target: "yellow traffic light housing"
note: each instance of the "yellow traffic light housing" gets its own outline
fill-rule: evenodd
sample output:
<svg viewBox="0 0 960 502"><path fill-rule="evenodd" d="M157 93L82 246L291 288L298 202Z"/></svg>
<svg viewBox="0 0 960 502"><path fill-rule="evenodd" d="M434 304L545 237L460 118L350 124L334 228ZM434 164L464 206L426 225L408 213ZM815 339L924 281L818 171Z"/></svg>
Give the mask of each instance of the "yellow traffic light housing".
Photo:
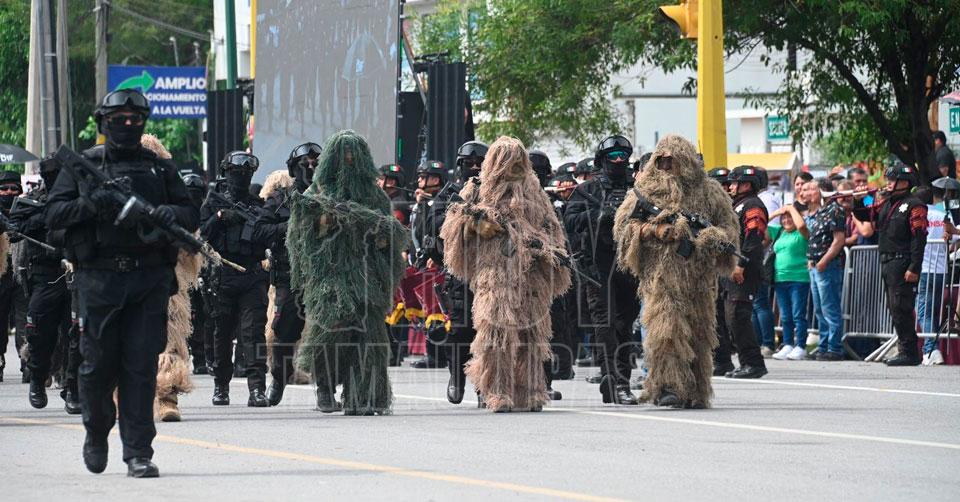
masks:
<svg viewBox="0 0 960 502"><path fill-rule="evenodd" d="M698 10L698 0L682 0L679 5L659 6L659 12L679 29L681 36L688 39L698 39L698 19L699 15Z"/></svg>

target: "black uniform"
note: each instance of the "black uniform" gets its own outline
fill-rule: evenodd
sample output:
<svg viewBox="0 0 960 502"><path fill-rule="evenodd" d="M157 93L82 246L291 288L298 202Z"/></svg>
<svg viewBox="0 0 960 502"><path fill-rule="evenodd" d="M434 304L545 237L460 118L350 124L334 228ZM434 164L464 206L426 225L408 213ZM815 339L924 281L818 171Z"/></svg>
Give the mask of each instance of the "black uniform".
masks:
<svg viewBox="0 0 960 502"><path fill-rule="evenodd" d="M7 271L0 278L0 374L6 365L5 355L7 348L12 316L16 328L15 343L18 355L20 354L22 346L26 341L24 336L25 314L27 300L20 279L17 275L11 253L6 257L7 263ZM10 216L11 207L19 193L0 196L0 212L6 217ZM20 188L20 175L12 171L2 171L0 175L0 183L16 185ZM26 365L26 361L21 360L21 369L25 383L29 381L29 370ZM10 242L16 242L12 238ZM2 382L2 373L0 378ZM18 190L22 192L22 188Z"/></svg>
<svg viewBox="0 0 960 502"><path fill-rule="evenodd" d="M873 222L879 237L879 252L882 265L881 269L887 297L887 303L898 339L899 355L907 362L918 365L920 361L917 345L918 340L914 315L914 309L917 292L917 283L907 282L903 277L908 270L919 275L921 271L927 236L927 206L917 198L905 193L895 193L877 206L862 207L862 201L858 201L853 213L858 220Z"/></svg>
<svg viewBox="0 0 960 502"><path fill-rule="evenodd" d="M292 187L279 189L269 196L256 223L256 232L263 241L268 243L271 252L270 259L270 282L275 288L275 311L272 326L274 337L272 344L272 358L270 371L274 381L287 383L293 372L293 357L295 345L301 338L305 322L304 317L304 307L299 293L292 290L290 284L290 263L285 243L287 224L290 217L290 201L296 190Z"/></svg>
<svg viewBox="0 0 960 502"><path fill-rule="evenodd" d="M61 337L69 335L71 306L71 295L67 288L66 275L61 263L63 250L49 251L14 234L10 242L21 242L24 271L24 285L28 300L26 324L27 340L30 346L30 356L27 363L33 379L44 383L50 374L55 351ZM48 234L45 219L46 192L42 190L33 193L30 199L20 198L11 214L11 221L22 235L44 242L62 244L64 231L60 230ZM78 355L68 353L65 376L65 390L75 402L78 395L76 376L69 371L69 360ZM77 340L68 340L66 346L78 350Z"/></svg>
<svg viewBox="0 0 960 502"><path fill-rule="evenodd" d="M473 296L467 284L444 269L443 301L445 301L451 328L446 340L442 345L446 355L452 383L463 386L465 381L464 366L470 358L470 345L476 335L471 316ZM428 202L419 204L412 228L414 241L419 244L418 255L418 262L425 263L428 258L433 260L438 266L443 268L443 242L439 235L446 216L446 212L452 202L463 200L458 196L464 185L454 182L449 182ZM468 182L480 183L478 178L471 178Z"/></svg>
<svg viewBox="0 0 960 502"><path fill-rule="evenodd" d="M79 387L84 423L89 439L103 445L117 418L113 397L114 388L118 389L120 427L124 460L151 458L153 454L151 443L156 433L153 416L158 356L166 347L165 333L168 298L177 291L174 270L178 250L163 236L153 236L152 224L127 222L115 227L114 220L120 209L97 203L97 190L91 190L69 170L63 170L50 192L45 221L50 230L66 230L66 251L77 266L76 283L79 295L80 316L84 322L80 343L83 359L79 373ZM174 164L142 148L126 151L98 146L83 152L84 156L102 168L111 177L128 177L133 190L145 200L173 215L178 223L189 230L197 229L197 216Z"/></svg>
<svg viewBox="0 0 960 502"><path fill-rule="evenodd" d="M201 235L225 258L246 268L246 272L240 272L227 266L209 271L216 285L216 309L211 316L215 324L214 347L214 373L216 385L226 390L233 375L233 339L235 332L245 359L249 391L265 391L266 351L264 332L268 299L268 275L261 265L268 242L255 232L255 222L238 217L229 220L218 217L218 211L234 211L233 207L212 197L208 197L200 211ZM260 200L245 192L241 194L226 194L232 202L244 204L252 208L261 207Z"/></svg>
<svg viewBox="0 0 960 502"><path fill-rule="evenodd" d="M726 330L718 330L719 344L714 361L729 367L733 344L735 346L741 368L748 367L765 368L752 321L753 301L760 286L762 270L763 245L768 219L766 207L756 194L751 192L737 197L733 202L734 211L738 215L740 232L740 252L749 260L739 259L738 266L744 268L744 280L742 284L738 284L728 278L721 278L724 302L723 309Z"/></svg>
<svg viewBox="0 0 960 502"><path fill-rule="evenodd" d="M635 294L638 286L636 279L616 267L616 244L613 238L613 216L632 184L632 179L625 177L619 180L615 180L601 173L577 187L568 201L563 221L581 271L598 279L602 287L587 283L583 285L592 321L596 329L596 340L598 344L594 353L603 375L611 380L611 384L619 388L628 387L632 369L630 356L634 349L632 325L639 312L639 303Z"/></svg>
<svg viewBox="0 0 960 502"><path fill-rule="evenodd" d="M573 378L573 366L577 348L578 318L578 292L580 278L574 274L574 286L562 295L554 299L551 305L551 315L552 347L554 360L547 363L549 367L547 374L548 382L555 379L560 380ZM567 206L566 202L556 197L554 201L554 207L559 221L563 221ZM567 234L568 250L569 246L570 236Z"/></svg>

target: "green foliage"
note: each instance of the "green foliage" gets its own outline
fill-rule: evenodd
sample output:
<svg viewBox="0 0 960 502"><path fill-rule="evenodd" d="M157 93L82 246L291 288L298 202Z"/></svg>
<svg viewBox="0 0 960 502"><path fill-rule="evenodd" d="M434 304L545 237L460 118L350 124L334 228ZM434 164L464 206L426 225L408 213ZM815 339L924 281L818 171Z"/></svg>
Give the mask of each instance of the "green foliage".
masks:
<svg viewBox="0 0 960 502"><path fill-rule="evenodd" d="M753 98L751 104L773 107L790 118L794 139L813 139L854 127L875 130L860 139L879 138L887 151L909 164L932 162L932 144L925 113L930 102L959 85L960 31L949 23L960 19L960 3L955 0L809 0L785 3L778 0L728 0L724 2L725 44L728 53L796 48L806 57L795 71L765 59L772 72L785 74L784 84L774 98ZM609 98L616 90L609 77L638 63L657 66L668 72L695 67L695 43L680 39L665 20L661 20L656 7L671 0L439 0L439 13L426 18L418 37L419 53L448 50L468 63L481 100L475 107L492 118L480 130L486 140L504 132L525 140L561 134L586 147L598 136L620 129ZM933 86L926 90L926 76L933 76ZM476 17L462 14L477 11Z"/></svg>
<svg viewBox="0 0 960 502"><path fill-rule="evenodd" d="M863 116L858 116L837 120L845 125L822 136L815 141L815 148L822 154L822 163L831 166L839 164L850 164L863 161L885 161L891 156L885 147L884 141L868 118Z"/></svg>
<svg viewBox="0 0 960 502"><path fill-rule="evenodd" d="M26 104L27 94L26 77L28 66L29 28L30 11L28 2L2 2L0 6L0 111L0 143L7 143L21 146L25 145L26 127Z"/></svg>

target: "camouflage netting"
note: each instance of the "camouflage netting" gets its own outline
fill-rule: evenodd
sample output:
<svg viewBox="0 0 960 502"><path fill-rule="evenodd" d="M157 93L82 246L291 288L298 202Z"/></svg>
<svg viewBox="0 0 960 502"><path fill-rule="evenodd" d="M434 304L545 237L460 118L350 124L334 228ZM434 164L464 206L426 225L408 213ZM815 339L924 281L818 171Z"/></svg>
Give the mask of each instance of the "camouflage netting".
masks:
<svg viewBox="0 0 960 502"><path fill-rule="evenodd" d="M471 182L459 193L465 202L451 205L440 234L444 241L444 262L451 273L468 282L475 296L472 311L476 337L471 346L472 357L465 370L490 409L495 411L539 409L547 400L543 363L551 356L549 341L552 335L551 329L550 306L553 299L570 287L570 272L559 264L558 256L566 256L565 236L552 206L533 171L526 151L519 140L502 136L490 148L481 167L480 184ZM501 230L487 236L481 227L494 222Z"/></svg>
<svg viewBox="0 0 960 502"><path fill-rule="evenodd" d="M738 223L729 197L718 183L707 178L691 143L680 136L668 135L659 141L650 160L635 182L635 190L664 210L661 216L650 220L651 224L664 223L667 218L681 211L706 217L715 226L704 230L693 241L696 251L687 259L677 254L678 242L663 241L643 230L644 222L630 217L638 200L631 190L616 214L614 232L618 247L618 265L638 278L644 307L642 320L648 333L644 340L645 360L649 368L641 400L655 400L665 388L677 394L680 399L709 405L711 396L712 352L717 345L715 304L718 275L727 275L733 270L734 258L720 250L724 243L738 244ZM656 168L657 159L665 156L673 157L673 170L666 171ZM685 218L679 218L671 231L689 236L689 228Z"/></svg>
<svg viewBox="0 0 960 502"><path fill-rule="evenodd" d="M343 384L343 403L346 412L386 412L390 407L392 396L387 371L390 349L384 318L393 305L393 294L405 267L401 252L408 244L408 233L391 213L389 199L376 184L377 172L367 143L352 131L341 131L330 138L324 147L312 184L304 194L294 197L288 227L287 246L291 264L291 285L302 292L309 328L299 350L298 366L312 372L319 383Z"/></svg>

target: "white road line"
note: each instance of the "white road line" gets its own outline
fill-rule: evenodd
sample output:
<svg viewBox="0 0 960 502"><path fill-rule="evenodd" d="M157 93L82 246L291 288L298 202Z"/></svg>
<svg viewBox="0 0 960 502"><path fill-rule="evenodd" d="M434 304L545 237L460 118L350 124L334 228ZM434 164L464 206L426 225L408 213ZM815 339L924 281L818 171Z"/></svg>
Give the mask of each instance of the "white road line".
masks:
<svg viewBox="0 0 960 502"><path fill-rule="evenodd" d="M633 419L724 428L798 435L840 439L856 440L881 443L895 444L955 450L960 450L960 444L906 439L876 436L795 429L736 423L681 418L665 416L661 414L614 412L545 407L545 412L559 412ZM439 401L446 402L445 398L441 398L411 395L394 394L399 398L429 401Z"/></svg>
<svg viewBox="0 0 960 502"><path fill-rule="evenodd" d="M829 384L821 384L765 379L742 379L720 378L714 378L714 381L724 382L749 383L754 383L774 385L821 388L843 390L850 390L874 392L930 396L960 398L960 394L952 393L921 391L855 386L849 386Z"/></svg>

